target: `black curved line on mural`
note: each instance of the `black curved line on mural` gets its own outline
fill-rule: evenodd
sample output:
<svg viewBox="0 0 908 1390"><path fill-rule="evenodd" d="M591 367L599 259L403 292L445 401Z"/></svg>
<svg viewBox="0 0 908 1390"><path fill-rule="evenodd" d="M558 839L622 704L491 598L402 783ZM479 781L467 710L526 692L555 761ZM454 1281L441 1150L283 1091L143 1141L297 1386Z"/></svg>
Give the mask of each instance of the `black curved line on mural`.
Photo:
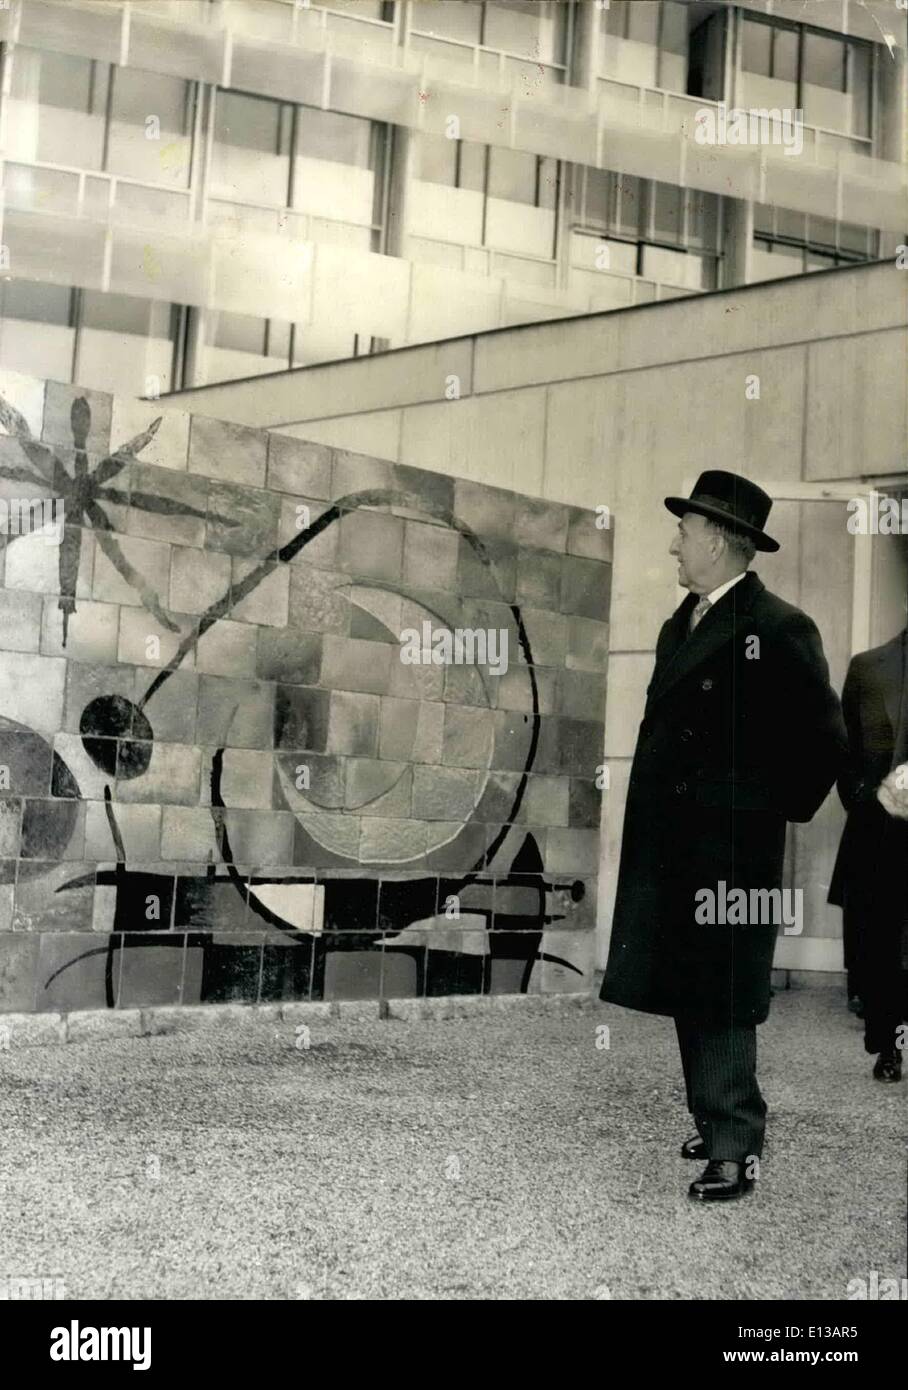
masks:
<svg viewBox="0 0 908 1390"><path fill-rule="evenodd" d="M297 940L311 935L287 922L258 900L253 901L246 884L236 869L225 818L223 812L227 809L222 797L221 784L224 750L222 746L216 750L212 759L211 788L212 811L222 812L216 819L222 857L230 880L248 906L268 924ZM312 879L297 879L296 882L316 882Z"/></svg>

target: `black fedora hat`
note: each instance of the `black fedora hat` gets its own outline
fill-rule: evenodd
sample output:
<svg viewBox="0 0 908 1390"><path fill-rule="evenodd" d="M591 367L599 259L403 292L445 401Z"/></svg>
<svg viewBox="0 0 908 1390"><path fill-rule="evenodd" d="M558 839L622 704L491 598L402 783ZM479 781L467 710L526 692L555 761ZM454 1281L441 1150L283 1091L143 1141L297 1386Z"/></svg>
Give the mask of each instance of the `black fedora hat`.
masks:
<svg viewBox="0 0 908 1390"><path fill-rule="evenodd" d="M681 517L688 512L700 514L750 538L759 550L773 552L779 549L779 543L766 534L763 529L772 505L772 500L763 489L742 476L722 470L710 470L701 474L689 498L665 497L665 505L674 515Z"/></svg>

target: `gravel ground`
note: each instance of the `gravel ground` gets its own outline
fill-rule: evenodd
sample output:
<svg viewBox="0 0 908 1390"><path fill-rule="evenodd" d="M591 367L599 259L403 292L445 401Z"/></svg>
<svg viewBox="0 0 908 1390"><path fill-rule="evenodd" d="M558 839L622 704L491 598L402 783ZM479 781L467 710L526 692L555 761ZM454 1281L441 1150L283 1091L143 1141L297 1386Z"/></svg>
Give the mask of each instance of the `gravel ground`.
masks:
<svg viewBox="0 0 908 1390"><path fill-rule="evenodd" d="M685 1196L698 1167L677 1157L678 1142L690 1132L671 1023L597 1004L539 1014L497 1011L460 1021L315 1023L308 1050L296 1047L294 1026L254 1019L196 1033L0 1052L0 1275L63 1276L67 1297L95 1299L538 1299L843 1299L848 1281L877 1269L882 1277L905 1275L905 1093L908 1082L888 1087L872 1081L860 1033L838 990L814 988L780 994L759 1036L761 1084L771 1109L762 1178L750 1199L723 1207L702 1207ZM597 1026L610 1025L610 1047L597 1046Z"/></svg>

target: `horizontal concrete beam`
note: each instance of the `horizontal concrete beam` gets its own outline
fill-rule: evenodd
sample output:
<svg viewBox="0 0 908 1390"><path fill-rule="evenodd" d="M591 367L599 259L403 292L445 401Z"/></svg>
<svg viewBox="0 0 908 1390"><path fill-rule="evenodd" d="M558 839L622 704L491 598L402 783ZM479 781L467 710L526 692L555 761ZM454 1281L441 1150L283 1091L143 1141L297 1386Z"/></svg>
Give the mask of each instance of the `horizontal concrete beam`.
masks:
<svg viewBox="0 0 908 1390"><path fill-rule="evenodd" d="M255 426L277 428L530 386L692 361L902 328L908 320L908 274L889 261L809 274L670 301L495 330L351 360L181 391L162 398L161 405Z"/></svg>

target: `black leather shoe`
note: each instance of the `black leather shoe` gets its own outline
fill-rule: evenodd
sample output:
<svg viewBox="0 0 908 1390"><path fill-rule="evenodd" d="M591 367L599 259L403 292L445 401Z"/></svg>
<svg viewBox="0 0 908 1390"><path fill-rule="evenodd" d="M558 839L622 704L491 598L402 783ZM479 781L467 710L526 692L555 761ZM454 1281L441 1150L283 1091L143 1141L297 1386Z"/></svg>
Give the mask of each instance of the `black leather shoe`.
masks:
<svg viewBox="0 0 908 1390"><path fill-rule="evenodd" d="M873 1076L877 1080L887 1082L899 1082L902 1077L902 1065L901 1058L898 1053L881 1053L874 1065Z"/></svg>
<svg viewBox="0 0 908 1390"><path fill-rule="evenodd" d="M753 1189L753 1179L747 1178L744 1173L745 1165L741 1162L718 1160L711 1160L707 1164L701 1176L690 1185L689 1194L692 1199L703 1201L714 1201L733 1200L747 1195Z"/></svg>
<svg viewBox="0 0 908 1390"><path fill-rule="evenodd" d="M705 1144L701 1136L696 1135L684 1141L679 1152L684 1159L699 1161L708 1161L708 1156Z"/></svg>

